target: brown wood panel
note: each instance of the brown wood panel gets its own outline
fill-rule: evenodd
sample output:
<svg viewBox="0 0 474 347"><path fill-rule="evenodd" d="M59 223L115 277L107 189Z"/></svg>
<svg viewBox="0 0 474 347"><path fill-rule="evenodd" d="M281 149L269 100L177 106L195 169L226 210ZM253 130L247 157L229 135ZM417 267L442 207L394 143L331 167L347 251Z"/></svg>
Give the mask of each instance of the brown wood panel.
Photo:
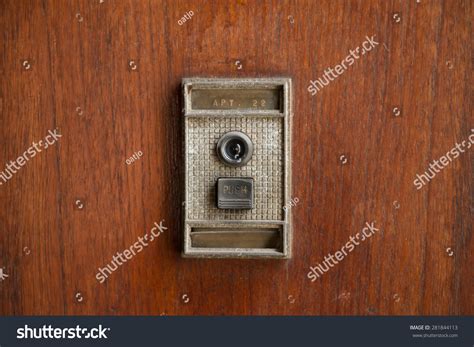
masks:
<svg viewBox="0 0 474 347"><path fill-rule="evenodd" d="M0 282L0 314L162 314L171 315L206 314L307 314L316 315L425 314L474 314L473 167L472 151L467 150L418 191L412 181L437 159L472 134L472 0L348 1L140 1L124 0L0 1L0 164L5 166L57 127L62 135L58 142L30 159L12 178L0 186L0 266L9 277ZM294 86L293 194L300 202L292 209L294 220L294 246L292 260L197 260L181 258L182 184L178 173L182 170L180 80L192 76L244 77L290 76ZM129 247L161 220L168 230L101 284L94 278L99 267L105 267L115 253ZM371 220L381 229L313 283L306 277L310 267L320 263L328 253L334 253ZM380 43L314 96L307 91L309 80L321 77L325 69L336 65L371 35ZM144 155L128 166L125 160L140 150ZM177 21L191 10L195 14L181 25Z"/></svg>

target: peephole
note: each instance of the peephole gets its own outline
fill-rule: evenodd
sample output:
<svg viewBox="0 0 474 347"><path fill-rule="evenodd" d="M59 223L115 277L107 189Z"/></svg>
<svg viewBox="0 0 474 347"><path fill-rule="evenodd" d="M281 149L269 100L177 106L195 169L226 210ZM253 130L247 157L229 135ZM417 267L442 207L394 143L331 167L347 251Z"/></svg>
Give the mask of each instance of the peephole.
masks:
<svg viewBox="0 0 474 347"><path fill-rule="evenodd" d="M238 131L232 131L224 134L219 140L217 144L217 154L221 161L230 166L238 167L243 166L248 163L252 156L253 150L253 144L251 140L245 133Z"/></svg>

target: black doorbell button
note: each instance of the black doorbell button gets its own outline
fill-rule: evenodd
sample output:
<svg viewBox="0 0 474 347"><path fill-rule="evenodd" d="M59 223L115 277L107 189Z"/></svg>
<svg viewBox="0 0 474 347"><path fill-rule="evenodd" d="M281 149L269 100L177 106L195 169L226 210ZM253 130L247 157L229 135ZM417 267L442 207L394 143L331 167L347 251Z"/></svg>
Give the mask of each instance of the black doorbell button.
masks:
<svg viewBox="0 0 474 347"><path fill-rule="evenodd" d="M243 166L250 160L253 152L253 144L251 140L245 133L238 131L230 131L232 132L225 133L219 140L217 144L217 154L221 161L230 166L238 167Z"/></svg>
<svg viewBox="0 0 474 347"><path fill-rule="evenodd" d="M217 190L216 188L217 196L216 198L217 202L217 208L222 209L253 209L253 178L231 177L221 177L217 179Z"/></svg>

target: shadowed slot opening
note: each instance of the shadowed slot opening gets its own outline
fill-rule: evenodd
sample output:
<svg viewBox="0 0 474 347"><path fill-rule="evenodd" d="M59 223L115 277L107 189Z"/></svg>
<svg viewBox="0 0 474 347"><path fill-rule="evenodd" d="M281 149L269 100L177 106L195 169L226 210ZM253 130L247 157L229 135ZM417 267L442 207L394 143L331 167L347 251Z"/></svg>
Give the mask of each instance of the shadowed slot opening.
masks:
<svg viewBox="0 0 474 347"><path fill-rule="evenodd" d="M239 248L262 249L270 249L280 251L282 251L283 240L282 227L266 228L217 228L193 227L191 230L191 243L193 248Z"/></svg>

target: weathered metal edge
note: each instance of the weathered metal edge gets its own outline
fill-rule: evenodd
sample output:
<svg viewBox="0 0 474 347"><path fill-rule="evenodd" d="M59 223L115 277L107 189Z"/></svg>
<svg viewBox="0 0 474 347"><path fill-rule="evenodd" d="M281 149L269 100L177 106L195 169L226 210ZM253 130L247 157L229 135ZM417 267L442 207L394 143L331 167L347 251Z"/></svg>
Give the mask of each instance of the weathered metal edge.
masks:
<svg viewBox="0 0 474 347"><path fill-rule="evenodd" d="M212 78L198 77L196 78L183 78L182 85L184 100L183 116L200 115L212 116L214 112L207 110L203 110L196 113L196 111L190 111L190 97L188 86L195 84L210 86L208 87L227 85L230 87L269 86L283 85L284 91L284 112L278 113L265 111L257 112L259 111L248 112L247 110L240 112L221 110L215 112L215 115L230 115L234 116L239 115L245 116L256 115L268 116L273 114L285 118L284 149L284 174L285 178L284 191L284 203L290 200L292 184L291 179L291 172L292 160L291 152L293 105L291 77L251 78ZM283 252L248 249L229 248L211 249L196 249L191 247L190 242L190 225L194 222L186 220L187 212L187 207L185 202L184 221L184 238L182 256L186 258L270 258L287 259L291 258L292 252L293 235L292 224L292 216L291 209L285 211L284 215L283 232ZM185 201L187 202L187 183L188 178L186 173L187 163L187 157L185 154ZM184 122L184 139L183 144L186 149L187 129ZM208 225L212 225L212 222L203 222Z"/></svg>

